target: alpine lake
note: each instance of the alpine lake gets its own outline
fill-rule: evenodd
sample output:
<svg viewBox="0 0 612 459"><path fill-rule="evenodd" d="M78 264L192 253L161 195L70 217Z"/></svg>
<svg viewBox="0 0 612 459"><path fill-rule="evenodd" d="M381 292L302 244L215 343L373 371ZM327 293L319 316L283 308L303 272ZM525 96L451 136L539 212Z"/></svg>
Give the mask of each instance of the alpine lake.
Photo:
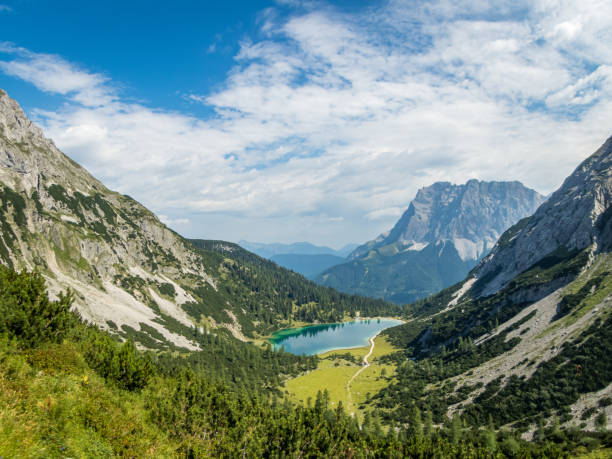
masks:
<svg viewBox="0 0 612 459"><path fill-rule="evenodd" d="M347 349L369 345L369 339L377 335L382 330L402 324L402 320L387 318L374 318L370 319L360 319L353 321L340 323L315 325L281 330L273 334L269 339L275 349L284 348L285 351L298 355L312 355L340 349Z"/></svg>

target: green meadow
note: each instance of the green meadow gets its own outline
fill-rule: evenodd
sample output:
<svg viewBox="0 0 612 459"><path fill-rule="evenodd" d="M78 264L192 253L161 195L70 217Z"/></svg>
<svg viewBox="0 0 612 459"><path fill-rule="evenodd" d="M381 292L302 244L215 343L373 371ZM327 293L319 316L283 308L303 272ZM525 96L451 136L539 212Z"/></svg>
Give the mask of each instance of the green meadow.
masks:
<svg viewBox="0 0 612 459"><path fill-rule="evenodd" d="M285 384L285 391L291 400L306 405L315 401L318 392L327 390L332 406L336 406L341 402L348 413L355 414L360 419L371 409L365 404L368 399L393 381L395 370L395 365L379 363L380 358L397 350L389 343L385 337L377 336L375 340L375 346L372 355L368 358L370 365L364 368L362 363L364 358L370 350L370 346L332 351L321 354L317 368L299 376L288 380ZM350 380L360 369L364 369L350 383L350 397L347 386Z"/></svg>

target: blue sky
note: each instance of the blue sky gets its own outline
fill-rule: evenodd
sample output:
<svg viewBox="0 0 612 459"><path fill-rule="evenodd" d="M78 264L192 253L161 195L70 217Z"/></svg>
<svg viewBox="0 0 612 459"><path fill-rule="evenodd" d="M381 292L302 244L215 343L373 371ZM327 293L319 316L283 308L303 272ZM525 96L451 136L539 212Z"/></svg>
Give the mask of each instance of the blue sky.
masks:
<svg viewBox="0 0 612 459"><path fill-rule="evenodd" d="M462 183L472 178L487 180L519 180L543 193L551 192L572 169L612 133L612 5L598 0L474 1L303 1L291 0L232 2L84 2L25 0L0 0L0 87L6 90L63 150L111 188L131 195L160 215L172 227L186 236L269 242L309 241L338 247L350 242L363 242L390 228L419 188L440 180Z"/></svg>

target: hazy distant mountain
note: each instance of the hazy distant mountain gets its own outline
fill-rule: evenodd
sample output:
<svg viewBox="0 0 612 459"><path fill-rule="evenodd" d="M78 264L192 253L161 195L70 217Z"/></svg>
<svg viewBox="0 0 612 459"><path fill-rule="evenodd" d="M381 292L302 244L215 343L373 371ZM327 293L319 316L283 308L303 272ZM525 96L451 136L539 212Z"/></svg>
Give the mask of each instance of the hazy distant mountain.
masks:
<svg viewBox="0 0 612 459"><path fill-rule="evenodd" d="M298 242L290 244L274 243L256 243L243 240L239 242L240 246L258 255L271 260L279 265L292 270L301 274L308 278L313 278L323 271L331 267L345 262L347 256L359 246L356 244L348 244L338 250L325 246L319 246L306 242Z"/></svg>
<svg viewBox="0 0 612 459"><path fill-rule="evenodd" d="M317 246L308 242L298 242L289 244L277 243L258 243L241 240L238 244L242 247L260 256L271 259L274 255L285 254L316 255L333 255L339 257L346 258L354 249L358 247L358 244L348 244L338 250L325 246Z"/></svg>
<svg viewBox="0 0 612 459"><path fill-rule="evenodd" d="M354 250L349 256L349 262L328 269L316 278L317 282L348 292L384 298L400 303L409 302L426 296L463 279L480 258L486 254L505 230L522 218L530 215L545 200L543 196L517 182L486 182L471 180L463 185L456 185L446 182L439 182L421 189L395 226L388 232Z"/></svg>
<svg viewBox="0 0 612 459"><path fill-rule="evenodd" d="M334 266L345 262L346 258L328 254L316 254L312 255L296 254L279 254L271 256L270 260L286 268L302 274L306 277L310 279L327 269Z"/></svg>

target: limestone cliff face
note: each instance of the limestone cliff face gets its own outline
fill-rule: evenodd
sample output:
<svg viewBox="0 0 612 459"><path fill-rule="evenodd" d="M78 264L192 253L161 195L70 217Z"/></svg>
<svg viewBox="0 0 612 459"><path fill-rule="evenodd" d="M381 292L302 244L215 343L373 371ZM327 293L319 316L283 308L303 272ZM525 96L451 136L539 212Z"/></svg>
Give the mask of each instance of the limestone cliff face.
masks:
<svg viewBox="0 0 612 459"><path fill-rule="evenodd" d="M519 182L488 182L471 180L463 185L456 185L446 182L438 182L419 190L416 196L400 219L389 233L356 249L350 257L354 259L361 257L370 250L392 245L396 246L399 251L407 249L418 250L429 244L448 240L453 243L463 261L478 259L490 249L505 230L522 218L533 213L545 198L535 191L525 187Z"/></svg>
<svg viewBox="0 0 612 459"><path fill-rule="evenodd" d="M612 138L610 138L591 156L581 163L575 171L566 179L561 187L529 218L522 221L508 230L474 272L475 277L481 279L481 294L486 295L497 292L516 276L551 254L570 255L586 249L593 255L600 251L609 251L612 246L612 223L610 207L612 200Z"/></svg>
<svg viewBox="0 0 612 459"><path fill-rule="evenodd" d="M179 306L191 298L179 285L188 276L193 283L214 285L199 257L184 240L161 223L152 213L129 197L110 191L80 166L63 154L26 116L17 103L0 90L0 212L2 216L2 230L0 234L0 261L16 268L38 269L45 275L53 293L70 287L80 293L76 300L76 306L85 318L106 327L109 321L119 326L126 325L138 330L143 323L158 330L169 340L188 348L193 346L188 339L170 331L160 324L161 312L188 326L193 326L192 321ZM177 293L174 298L162 295L155 286L172 283Z"/></svg>
<svg viewBox="0 0 612 459"><path fill-rule="evenodd" d="M400 303L408 303L430 295L463 279L476 264L479 259L488 252L505 230L522 218L531 214L544 200L543 196L517 182L485 182L471 180L463 185L456 185L446 182L440 182L421 189L404 214L390 231L359 247L351 254L347 263L335 266L323 272L316 278L318 282L347 292L379 297Z"/></svg>

